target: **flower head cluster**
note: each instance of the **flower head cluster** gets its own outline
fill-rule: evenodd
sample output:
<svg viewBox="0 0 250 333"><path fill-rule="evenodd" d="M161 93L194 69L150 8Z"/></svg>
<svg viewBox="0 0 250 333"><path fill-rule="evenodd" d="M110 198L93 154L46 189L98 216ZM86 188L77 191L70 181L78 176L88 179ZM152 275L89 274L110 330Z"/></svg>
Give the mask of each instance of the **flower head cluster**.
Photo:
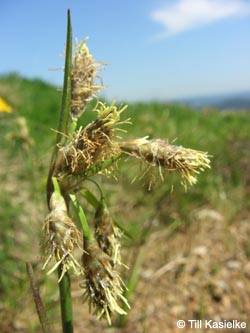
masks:
<svg viewBox="0 0 250 333"><path fill-rule="evenodd" d="M84 300L88 299L90 311L93 311L97 316L97 318L105 318L111 325L111 316L115 313L122 315L126 314L126 310L118 304L121 302L127 307L129 308L129 304L123 295L125 286L120 277L116 269L117 264L121 264L120 253L120 243L121 231L114 224L113 220L103 197L102 197L96 211L94 218L94 236L88 239L84 238L84 248L85 252L82 257L85 277L82 287L85 289L84 294Z"/></svg>
<svg viewBox="0 0 250 333"><path fill-rule="evenodd" d="M130 307L123 295L125 286L121 279L117 270L117 265L121 265L120 246L121 231L116 226L104 200L102 192L98 184L101 194L101 198L94 217L92 230L88 225L82 208L76 200L76 213L82 225L84 240L81 266L74 256L74 248L80 248L80 234L76 226L68 215L68 208L64 199L71 198L74 205L76 194L82 187L82 182L98 173L103 172L124 154L137 158L144 162L150 168L157 166L163 180L163 171L178 171L181 175L182 182L186 187L186 183L193 184L197 181L196 177L199 172L210 167L209 155L203 152L172 145L162 139L149 140L147 137L119 143L120 139L116 131L122 131L120 124L129 123L129 119L122 121L121 114L127 107L117 108L114 102L109 106L99 101L94 109L97 114L96 119L84 127L77 128L77 121L86 108L87 104L103 86L95 83L100 65L95 62L84 41L75 47L71 73L71 95L70 108L71 122L68 128L71 133L64 133L66 140L57 141L57 149L49 175L49 182L52 180L54 186L48 194L50 212L44 221L44 229L46 236L46 248L48 255L44 269L52 259L56 262L49 272L53 272L59 265L61 274L58 280L61 280L66 272L71 271L76 274L83 275L84 300L88 300L90 309L100 318L105 318L111 325L111 316L115 313L126 315L125 309ZM54 188L55 192L49 197ZM96 202L92 206L97 207Z"/></svg>
<svg viewBox="0 0 250 333"><path fill-rule="evenodd" d="M65 201L62 195L55 191L52 195L50 201L50 212L46 218L44 224L44 228L47 240L46 245L48 256L43 268L46 268L52 259L55 263L47 274L51 273L60 266L61 274L58 281L61 281L66 272L70 271L75 274L84 276L84 280L81 286L85 289L83 298L89 301L90 312L93 310L99 319L104 318L111 324L111 317L113 313L126 314L126 311L118 304L121 300L129 309L129 304L123 295L125 286L116 269L116 264L121 264L120 255L120 242L121 232L114 224L104 199L102 198L96 212L94 219L94 236L90 234L89 238L84 237L84 247L81 265L74 256L74 250L76 247L80 248L80 234L73 221L69 218Z"/></svg>
<svg viewBox="0 0 250 333"><path fill-rule="evenodd" d="M60 150L64 158L64 162L62 166L64 173L77 175L78 174L83 174L91 167L112 157L117 155L121 152L118 143L114 140L116 136L114 131L120 130L119 125L126 122L120 120L120 114L125 110L126 106L119 109L116 107L114 103L108 106L100 101L95 109L97 113L97 119L89 124L84 128L80 127L73 135L71 142L66 146L62 147Z"/></svg>

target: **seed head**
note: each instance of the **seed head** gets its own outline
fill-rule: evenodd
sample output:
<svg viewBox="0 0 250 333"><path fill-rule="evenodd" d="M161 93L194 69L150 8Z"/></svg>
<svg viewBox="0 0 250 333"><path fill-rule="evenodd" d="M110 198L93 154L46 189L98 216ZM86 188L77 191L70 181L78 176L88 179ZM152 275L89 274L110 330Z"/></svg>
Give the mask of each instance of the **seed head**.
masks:
<svg viewBox="0 0 250 333"><path fill-rule="evenodd" d="M121 232L119 228L115 226L111 215L103 198L100 203L95 214L94 220L95 228L95 236L99 246L104 252L110 256L115 266L116 263L121 264L120 248L121 246L120 242Z"/></svg>
<svg viewBox="0 0 250 333"><path fill-rule="evenodd" d="M83 256L83 263L85 276L85 280L81 286L85 289L84 296L84 301L88 299L90 312L93 310L93 313L96 314L98 319L106 318L109 324L111 324L111 314L117 313L124 316L126 312L117 302L122 301L129 309L129 304L123 295L124 289L124 285L117 271L114 270L112 259L105 253L101 250L95 240L93 239L90 241L85 239L84 246L85 252Z"/></svg>
<svg viewBox="0 0 250 333"><path fill-rule="evenodd" d="M181 182L186 188L187 182L190 186L197 182L197 175L206 168L210 168L210 164L209 155L205 152L195 150L169 144L167 141L159 139L149 140L147 138L143 138L121 143L120 147L123 152L141 159L141 160L150 165L159 167L160 174L163 180L162 170L173 171L178 171L181 175Z"/></svg>
<svg viewBox="0 0 250 333"><path fill-rule="evenodd" d="M62 196L58 196L58 194L54 192L51 197L50 201L50 205L51 211L46 218L44 222L44 229L47 240L46 243L46 250L49 255L43 267L45 269L52 258L54 258L55 262L54 266L49 270L48 274L52 273L61 263L62 266L62 272L59 278L59 282L66 272L72 269L73 272L78 276L81 272L81 266L75 258L73 252L76 247L80 247L80 234L72 220L71 220L67 214L67 210L65 202Z"/></svg>
<svg viewBox="0 0 250 333"><path fill-rule="evenodd" d="M96 79L98 76L98 71L102 66L99 62L99 64L95 61L86 44L86 39L80 43L81 44L76 43L73 58L71 77L71 115L73 119L78 119L82 114L85 110L88 102L93 99L95 95L99 90L104 88L103 84L99 85L96 83Z"/></svg>

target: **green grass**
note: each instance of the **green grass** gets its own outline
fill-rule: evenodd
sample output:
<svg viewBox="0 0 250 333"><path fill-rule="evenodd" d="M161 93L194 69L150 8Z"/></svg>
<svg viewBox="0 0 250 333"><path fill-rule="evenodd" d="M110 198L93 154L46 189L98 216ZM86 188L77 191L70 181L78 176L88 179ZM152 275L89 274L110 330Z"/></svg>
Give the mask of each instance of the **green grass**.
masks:
<svg viewBox="0 0 250 333"><path fill-rule="evenodd" d="M187 107L176 104L150 103L130 104L123 116L125 120L129 116L134 124L124 126L128 132L124 137L133 138L148 136L152 138L162 138L183 146L209 152L212 157L212 168L199 176L199 182L187 192L179 185L176 177L166 177L165 182L153 187L151 193L147 189L147 185L139 181L130 184L136 172L141 171L129 159L120 163L120 173L116 172L120 182L103 179L109 193L109 203L117 221L138 243L145 235L147 230L151 228L149 221L158 220L156 229L171 225L187 226L191 223L194 210L205 206L218 211L231 223L244 211L249 210L250 166L249 160L250 142L250 112L221 112L214 110L195 111ZM4 310L16 309L16 292L28 290L24 262L30 255L30 246L40 242L42 220L46 213L45 184L48 168L49 159L51 155L56 134L50 128L56 128L59 114L61 93L59 89L40 80L28 80L14 74L0 78L0 96L4 97L13 107L14 111L10 114L0 114L0 130L1 134L0 153L3 159L1 174L6 188L6 198L0 200L1 234L0 233L1 247L0 263L1 267L0 283L1 287L0 292L1 300L8 299L8 304L4 303ZM16 119L21 116L26 119L33 143L28 152L23 146L22 140L10 140L9 134L16 131ZM95 100L83 116L82 125L87 123L96 116L90 109L95 104ZM26 237L21 236L25 229ZM174 193L170 192L174 184ZM18 271L18 280L15 276ZM22 254L16 257L16 253Z"/></svg>

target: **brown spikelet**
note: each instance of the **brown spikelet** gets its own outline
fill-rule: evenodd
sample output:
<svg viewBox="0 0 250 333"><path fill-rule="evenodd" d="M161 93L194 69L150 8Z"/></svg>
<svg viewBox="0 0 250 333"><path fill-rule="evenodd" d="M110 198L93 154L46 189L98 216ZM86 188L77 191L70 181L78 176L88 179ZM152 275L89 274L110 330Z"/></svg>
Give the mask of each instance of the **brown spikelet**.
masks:
<svg viewBox="0 0 250 333"><path fill-rule="evenodd" d="M83 294L84 300L88 300L89 304L90 312L92 312L100 319L105 318L111 325L111 318L112 314L117 313L123 315L127 313L117 302L122 301L129 309L129 305L123 295L124 285L117 271L114 270L112 259L105 253L101 250L95 240L91 240L85 240L84 245L85 252L83 256L83 264L85 276L85 280L81 286L85 289L84 296Z"/></svg>
<svg viewBox="0 0 250 333"><path fill-rule="evenodd" d="M71 220L67 214L67 210L65 202L63 198L59 196L54 192L51 197L50 204L51 211L46 218L44 222L44 231L47 239L46 244L46 250L48 254L48 258L44 264L43 269L47 267L48 263L54 258L55 263L51 269L49 270L48 274L52 273L61 263L62 266L62 272L59 281L61 280L64 275L66 271L72 270L78 276L81 272L81 266L75 258L73 252L76 247L80 248L80 234L72 220Z"/></svg>
<svg viewBox="0 0 250 333"><path fill-rule="evenodd" d="M99 64L95 61L86 44L86 39L80 43L81 44L76 43L73 58L71 77L71 115L73 119L78 119L82 114L85 111L87 103L92 100L95 95L99 90L104 88L103 84L99 85L96 83L96 79L98 76L98 71L102 66L99 62Z"/></svg>
<svg viewBox="0 0 250 333"><path fill-rule="evenodd" d="M120 242L121 232L119 228L115 226L111 215L106 204L105 200L102 198L100 203L96 211L94 219L95 231L95 236L99 246L104 252L110 256L115 266L116 263L121 264L120 248L121 246Z"/></svg>
<svg viewBox="0 0 250 333"><path fill-rule="evenodd" d="M152 166L158 166L162 178L162 171L166 170L170 172L172 171L176 171L180 173L182 179L182 183L186 188L186 183L193 186L197 181L197 175L206 168L210 168L210 162L209 155L205 152L195 150L169 144L167 141L159 139L149 140L146 137L141 139L137 139L130 141L121 143L120 147L123 152L141 159L143 161Z"/></svg>

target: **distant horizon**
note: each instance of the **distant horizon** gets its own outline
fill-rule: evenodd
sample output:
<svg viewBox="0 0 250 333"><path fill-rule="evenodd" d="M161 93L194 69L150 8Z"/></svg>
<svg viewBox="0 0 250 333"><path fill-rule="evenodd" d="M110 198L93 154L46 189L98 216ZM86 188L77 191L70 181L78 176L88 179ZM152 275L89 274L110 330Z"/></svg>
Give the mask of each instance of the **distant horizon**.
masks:
<svg viewBox="0 0 250 333"><path fill-rule="evenodd" d="M231 91L220 93L217 92L208 94L200 95L180 96L182 97L167 99L159 99L137 100L133 101L122 99L116 99L116 102L121 103L125 102L126 103L155 103L153 102L162 103L175 103L175 102L183 104L188 103L193 106L196 104L202 104L206 105L205 100L213 100L213 103L215 103L216 99L222 100L227 98L228 100L236 98L241 98L245 100L246 97L249 102L249 109L250 107L250 88L249 90ZM16 72L4 73L0 73L0 78L12 76L17 76L23 79L32 81L33 80L38 80L52 86L56 89L61 90L63 85L58 85L45 79L38 77L32 77L24 76L19 73L15 71ZM106 98L101 92L98 97L107 101L110 102L115 99Z"/></svg>

